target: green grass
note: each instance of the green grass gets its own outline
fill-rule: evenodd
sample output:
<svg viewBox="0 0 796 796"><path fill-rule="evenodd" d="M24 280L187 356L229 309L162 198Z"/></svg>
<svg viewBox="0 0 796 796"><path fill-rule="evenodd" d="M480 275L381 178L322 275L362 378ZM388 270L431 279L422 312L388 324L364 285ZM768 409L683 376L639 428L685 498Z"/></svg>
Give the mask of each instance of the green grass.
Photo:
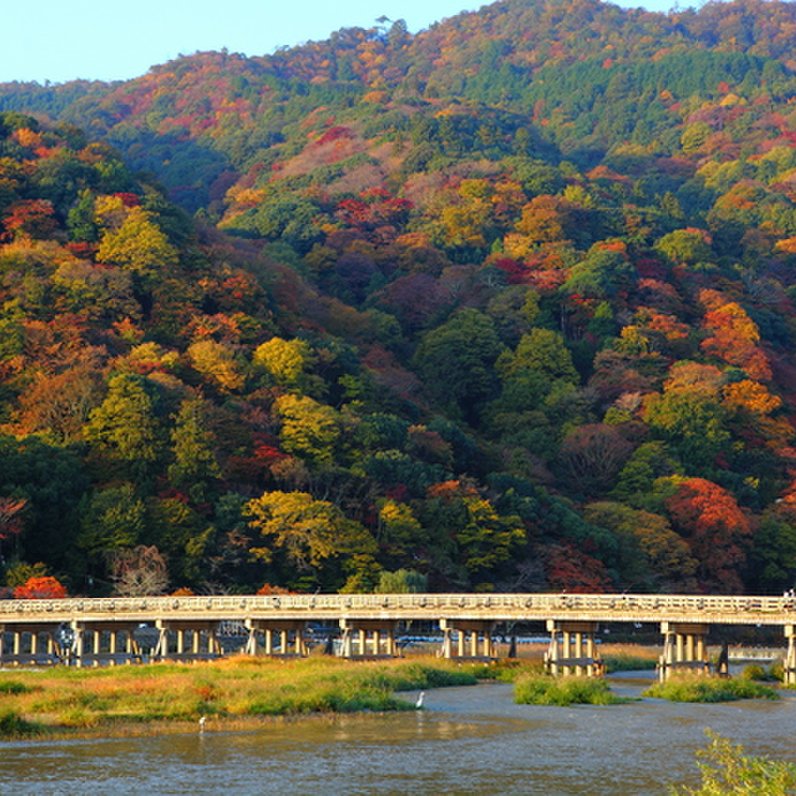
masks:
<svg viewBox="0 0 796 796"><path fill-rule="evenodd" d="M25 737L39 734L43 729L42 725L27 720L14 711L9 710L0 713L0 738L12 738Z"/></svg>
<svg viewBox="0 0 796 796"><path fill-rule="evenodd" d="M5 694L19 694L31 692L33 689L21 682L9 680L0 681L0 695Z"/></svg>
<svg viewBox="0 0 796 796"><path fill-rule="evenodd" d="M515 680L514 689L515 703L524 704L565 706L576 704L604 705L619 704L629 701L613 694L605 680L600 678L568 677L555 678L548 675L529 674L520 676Z"/></svg>
<svg viewBox="0 0 796 796"><path fill-rule="evenodd" d="M641 696L665 699L678 702L696 702L711 703L749 699L778 699L779 695L775 689L753 680L737 678L723 678L695 675L682 675L670 678L667 682L656 684L645 690Z"/></svg>

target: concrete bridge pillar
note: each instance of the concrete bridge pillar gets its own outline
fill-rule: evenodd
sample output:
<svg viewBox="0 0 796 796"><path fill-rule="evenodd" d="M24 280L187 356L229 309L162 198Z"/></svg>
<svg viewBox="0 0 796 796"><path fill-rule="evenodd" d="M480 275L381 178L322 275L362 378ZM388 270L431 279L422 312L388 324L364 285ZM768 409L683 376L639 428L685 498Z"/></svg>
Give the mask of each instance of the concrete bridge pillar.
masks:
<svg viewBox="0 0 796 796"><path fill-rule="evenodd" d="M664 644L663 653L660 657L658 666L659 680L664 683L675 671L694 671L706 674L709 670L709 665L705 641L709 628L707 624L661 622L661 631L664 637Z"/></svg>
<svg viewBox="0 0 796 796"><path fill-rule="evenodd" d="M796 686L796 625L785 625L785 634L788 644L787 650L783 667L783 680L785 685L790 686Z"/></svg>
<svg viewBox="0 0 796 796"><path fill-rule="evenodd" d="M341 630L341 640L340 657L349 658L376 657L397 657L396 633L398 622L391 620L361 620L346 618L341 618L338 623ZM354 644L355 637L358 643Z"/></svg>
<svg viewBox="0 0 796 796"><path fill-rule="evenodd" d="M184 620L159 620L154 623L159 632L158 641L153 651L153 658L164 659L174 658L183 659L195 659L202 656L201 647L201 637L204 632L206 639L206 650L205 657L212 657L222 655L223 650L217 638L218 621ZM191 632L191 652L187 651L185 632ZM174 637L174 648L172 651L170 639L172 633Z"/></svg>
<svg viewBox="0 0 796 796"><path fill-rule="evenodd" d="M597 623L551 620L547 620L547 629L550 634L550 644L545 657L545 669L554 676L565 675L573 675L593 677L604 674L604 667L594 642L594 638L597 631Z"/></svg>
<svg viewBox="0 0 796 796"><path fill-rule="evenodd" d="M305 621L289 620L246 619L244 624L250 633L245 648L247 654L256 655L258 651L258 637L262 634L263 644L263 652L264 656L285 657L291 656L302 657L308 655L308 650L305 637L307 624ZM279 651L276 652L274 641L277 633L279 640Z"/></svg>
<svg viewBox="0 0 796 796"><path fill-rule="evenodd" d="M461 659L472 660L484 659L489 660L496 658L495 650L492 638L495 622L484 620L458 620L445 618L440 620L440 627L443 634L442 657L449 659L456 657ZM458 633L457 644L457 656L453 654L452 632ZM482 641L481 651L479 655L479 636Z"/></svg>

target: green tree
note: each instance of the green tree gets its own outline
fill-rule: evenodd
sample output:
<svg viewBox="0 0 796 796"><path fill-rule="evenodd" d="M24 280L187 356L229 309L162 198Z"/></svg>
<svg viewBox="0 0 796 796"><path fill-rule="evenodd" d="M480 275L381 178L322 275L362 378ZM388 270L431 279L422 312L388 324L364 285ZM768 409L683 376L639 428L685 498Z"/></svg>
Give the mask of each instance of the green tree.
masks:
<svg viewBox="0 0 796 796"><path fill-rule="evenodd" d="M428 577L414 570L408 569L400 569L394 572L382 571L379 576L379 580L375 590L376 593L385 594L397 594L422 593L428 591Z"/></svg>
<svg viewBox="0 0 796 796"><path fill-rule="evenodd" d="M174 460L168 467L169 478L176 488L186 490L191 499L198 502L205 498L208 483L220 477L220 469L214 450L214 435L206 429L207 415L205 403L201 398L187 399L181 403L171 435Z"/></svg>
<svg viewBox="0 0 796 796"><path fill-rule="evenodd" d="M502 348L492 319L477 310L468 308L459 311L441 326L426 333L421 340L413 360L424 381L429 393L439 401L469 420L474 420L483 404L495 394L497 381L493 366Z"/></svg>
<svg viewBox="0 0 796 796"><path fill-rule="evenodd" d="M84 435L87 441L108 457L122 462L137 476L144 476L161 453L161 426L155 412L155 402L151 393L151 388L144 378L131 374L117 374L108 381L108 393L104 401L90 413L88 421L84 428Z"/></svg>
<svg viewBox="0 0 796 796"><path fill-rule="evenodd" d="M145 503L137 494L135 488L132 484L128 483L94 492L90 497L84 498L81 505L81 527L78 539L78 545L86 554L91 564L93 574L104 575L104 567L109 554L124 548L132 548L141 541L147 526L147 512Z"/></svg>
<svg viewBox="0 0 796 796"><path fill-rule="evenodd" d="M319 465L332 463L335 446L341 432L338 413L331 407L318 402L308 397L291 394L285 394L276 399L274 407L281 420L280 437L284 450L297 455Z"/></svg>

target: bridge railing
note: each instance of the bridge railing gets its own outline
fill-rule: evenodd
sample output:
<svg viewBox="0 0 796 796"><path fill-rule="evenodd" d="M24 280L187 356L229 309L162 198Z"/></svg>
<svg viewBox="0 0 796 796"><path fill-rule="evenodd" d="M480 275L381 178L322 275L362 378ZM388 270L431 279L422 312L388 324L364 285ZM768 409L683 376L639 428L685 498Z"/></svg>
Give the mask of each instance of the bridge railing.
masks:
<svg viewBox="0 0 796 796"><path fill-rule="evenodd" d="M430 618L450 613L499 614L503 613L537 615L542 614L575 615L587 612L606 615L639 614L665 617L675 615L700 613L727 616L748 614L779 616L792 614L796 621L796 599L788 597L622 594L515 593L511 594L402 594L228 595L151 597L73 598L57 600L0 600L0 621L46 621L47 617L82 616L120 618L129 615L163 616L173 612L195 615L222 615L232 618L250 614L300 612L309 616L340 615L358 611L428 613Z"/></svg>

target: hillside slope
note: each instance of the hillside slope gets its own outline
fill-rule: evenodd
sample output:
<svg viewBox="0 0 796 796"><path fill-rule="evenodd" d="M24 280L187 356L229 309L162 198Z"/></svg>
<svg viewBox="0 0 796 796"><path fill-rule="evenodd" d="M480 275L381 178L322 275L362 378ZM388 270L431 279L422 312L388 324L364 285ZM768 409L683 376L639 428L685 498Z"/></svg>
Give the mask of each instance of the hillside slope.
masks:
<svg viewBox="0 0 796 796"><path fill-rule="evenodd" d="M409 35L403 25L337 32L328 40L258 58L209 52L178 59L128 83L0 86L3 142L0 152L2 445L0 493L7 507L0 531L11 586L41 560L75 590L108 590L141 545L164 557L172 588L251 590L265 583L298 589L373 589L384 572L418 571L433 589L782 590L796 579L794 290L796 137L793 4L743 1L660 16L585 0L533 3L510 0ZM64 475L55 490L47 471Z"/></svg>

